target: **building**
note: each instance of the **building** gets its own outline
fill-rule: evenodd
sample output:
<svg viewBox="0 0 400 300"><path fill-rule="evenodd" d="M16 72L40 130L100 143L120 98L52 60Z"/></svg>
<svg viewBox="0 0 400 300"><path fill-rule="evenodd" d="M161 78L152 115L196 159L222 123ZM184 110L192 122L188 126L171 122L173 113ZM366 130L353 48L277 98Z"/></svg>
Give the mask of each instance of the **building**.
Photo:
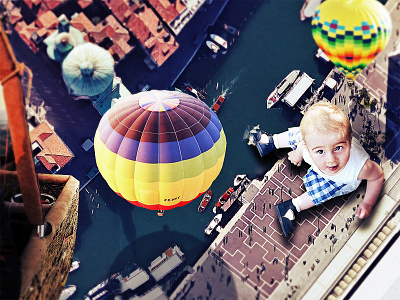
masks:
<svg viewBox="0 0 400 300"><path fill-rule="evenodd" d="M102 0L107 5L114 15L137 39L141 44L151 59L157 66L161 66L178 48L179 46L174 37L164 25L151 8L141 1L117 0ZM152 68L151 64L148 64L150 68Z"/></svg>
<svg viewBox="0 0 400 300"><path fill-rule="evenodd" d="M60 169L70 162L74 157L74 155L68 147L64 143L61 139L54 131L51 125L46 122L44 122L39 125L30 131L30 136L35 164L41 164L49 171L53 173L57 173Z"/></svg>

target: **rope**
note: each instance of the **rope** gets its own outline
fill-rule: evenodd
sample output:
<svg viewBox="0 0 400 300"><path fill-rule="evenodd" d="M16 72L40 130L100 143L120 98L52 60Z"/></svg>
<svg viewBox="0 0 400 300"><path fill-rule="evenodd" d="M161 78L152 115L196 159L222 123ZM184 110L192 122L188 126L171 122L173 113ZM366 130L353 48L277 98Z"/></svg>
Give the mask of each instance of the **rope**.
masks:
<svg viewBox="0 0 400 300"><path fill-rule="evenodd" d="M1 80L1 84L4 86L5 83L12 78L17 75L22 76L25 70L27 71L28 75L28 83L26 99L26 104L29 104L30 100L32 84L32 77L33 79L32 71L23 63L18 63L9 40L3 27L4 26L0 26L0 31L6 46L8 54L9 54L11 59L15 66L15 69Z"/></svg>

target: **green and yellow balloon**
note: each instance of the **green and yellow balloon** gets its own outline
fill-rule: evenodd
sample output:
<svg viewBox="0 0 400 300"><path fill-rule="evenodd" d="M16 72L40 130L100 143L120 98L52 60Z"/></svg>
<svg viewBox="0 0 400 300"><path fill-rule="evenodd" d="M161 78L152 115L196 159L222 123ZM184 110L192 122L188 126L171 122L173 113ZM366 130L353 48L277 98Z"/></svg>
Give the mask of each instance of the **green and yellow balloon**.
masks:
<svg viewBox="0 0 400 300"><path fill-rule="evenodd" d="M348 78L354 80L359 73L384 49L389 40L392 28L391 18L388 12L382 4L375 0L326 0L317 9L312 20L312 35L318 46L344 74Z"/></svg>

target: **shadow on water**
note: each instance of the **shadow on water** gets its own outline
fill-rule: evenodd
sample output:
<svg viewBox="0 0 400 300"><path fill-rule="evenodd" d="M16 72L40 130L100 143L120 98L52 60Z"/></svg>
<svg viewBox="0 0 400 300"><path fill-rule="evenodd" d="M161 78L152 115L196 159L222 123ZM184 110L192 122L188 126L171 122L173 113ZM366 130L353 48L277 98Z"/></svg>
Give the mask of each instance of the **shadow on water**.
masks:
<svg viewBox="0 0 400 300"><path fill-rule="evenodd" d="M168 249L164 246L169 243L172 248L175 244L180 248L185 255L188 255L193 247L198 248L203 248L202 253L207 249L204 243L190 235L170 230L168 225L164 225L161 231L152 233L139 238L135 241L127 246L117 255L108 272L110 274L120 270L129 263L134 263L145 270L149 274L148 268L151 262ZM181 292L177 295L176 299L197 299L201 296L205 299L212 296L223 295L231 299L238 299L235 284L236 276L224 266L223 259L217 256L211 256L200 266L194 270L196 273ZM185 260L184 265L179 267L172 271L168 277L163 279L159 282L167 291L170 287L170 292L174 291L174 287L189 273L183 269L185 265L194 265L191 261ZM137 292L141 292L141 288L138 288ZM173 279L168 281L169 277ZM174 244L169 241L173 240Z"/></svg>
<svg viewBox="0 0 400 300"><path fill-rule="evenodd" d="M162 254L167 249L165 245L172 247L176 244L185 254L190 252L192 248L205 248L204 243L191 235L175 231L171 231L168 225L163 225L162 231L154 232L138 238L124 248L116 257L109 270L109 275L122 268L127 263L125 262L135 263L140 267L147 270L151 261Z"/></svg>
<svg viewBox="0 0 400 300"><path fill-rule="evenodd" d="M106 198L104 201L108 208L110 210L114 213L120 218L122 225L122 229L125 236L127 240L132 244L136 239L137 234L133 218L132 213L135 208L136 207L128 203L123 203L126 205L115 205L115 201L123 201L127 202L126 200L120 197L114 195L113 194L114 198L120 198L118 199Z"/></svg>

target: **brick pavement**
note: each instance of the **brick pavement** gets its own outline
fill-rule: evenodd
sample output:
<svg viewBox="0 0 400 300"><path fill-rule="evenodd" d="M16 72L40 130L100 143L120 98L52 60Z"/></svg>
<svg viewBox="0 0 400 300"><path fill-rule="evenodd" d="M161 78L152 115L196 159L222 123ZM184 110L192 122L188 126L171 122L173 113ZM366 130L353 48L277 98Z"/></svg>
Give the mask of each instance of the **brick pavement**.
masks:
<svg viewBox="0 0 400 300"><path fill-rule="evenodd" d="M209 251L210 255L205 261L216 260L223 263L224 272L241 281L240 289L245 298L235 298L239 299L249 299L258 296L262 298L268 298L279 284L285 281L285 276L297 262L301 261L302 255L313 246L313 242L330 221L337 213L345 201L345 198L338 198L318 207L300 213L294 233L289 239L285 238L278 221L274 204L288 200L303 193L304 189L301 177L307 172L305 167L292 167L286 156L275 164L272 170L268 172L258 191L253 197L237 219L230 226L225 234L221 233ZM197 272L190 278L195 282L189 292L185 295L186 299L195 298L205 295L198 278L201 274ZM228 292L224 286L219 286L218 295ZM263 264L266 270L261 270ZM210 285L216 288L211 281Z"/></svg>

